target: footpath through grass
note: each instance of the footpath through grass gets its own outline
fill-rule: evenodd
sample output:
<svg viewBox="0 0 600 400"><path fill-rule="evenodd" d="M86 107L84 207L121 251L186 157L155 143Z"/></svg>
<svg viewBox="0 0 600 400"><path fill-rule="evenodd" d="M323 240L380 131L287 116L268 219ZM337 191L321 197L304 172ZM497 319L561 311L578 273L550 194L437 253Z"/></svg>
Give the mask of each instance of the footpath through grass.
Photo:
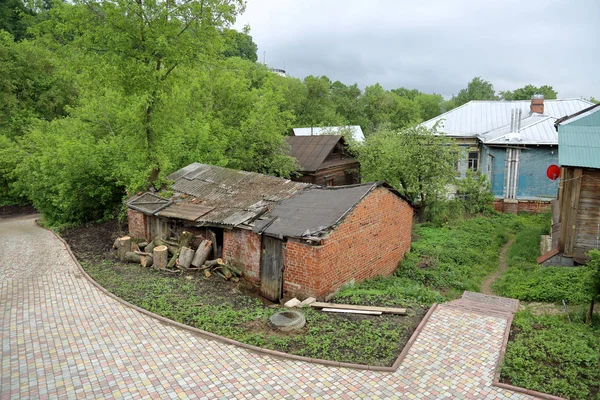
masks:
<svg viewBox="0 0 600 400"><path fill-rule="evenodd" d="M530 219L527 224L518 234L507 255L508 270L492 287L498 294L526 301L561 303L564 299L568 305L571 323L558 307L542 307L538 304L526 307L515 315L502 370L502 381L514 385L571 399L600 399L600 370L598 364L600 341L600 318L595 318L591 326L585 325L585 313L589 304L590 270L584 267L542 267L536 264L536 259L539 255L539 236L547 232L549 221ZM547 314L540 313L542 308Z"/></svg>

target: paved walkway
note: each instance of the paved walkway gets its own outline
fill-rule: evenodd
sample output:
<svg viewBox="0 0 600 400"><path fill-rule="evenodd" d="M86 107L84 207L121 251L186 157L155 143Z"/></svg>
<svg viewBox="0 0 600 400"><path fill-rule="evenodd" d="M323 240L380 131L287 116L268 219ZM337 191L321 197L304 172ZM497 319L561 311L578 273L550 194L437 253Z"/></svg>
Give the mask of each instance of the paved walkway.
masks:
<svg viewBox="0 0 600 400"><path fill-rule="evenodd" d="M241 398L251 399L292 398L350 399L354 398L385 399L401 398L440 399L527 398L522 395L492 387L493 372L498 358L506 322L504 317L486 316L448 305L438 306L398 370L392 373L336 368L263 356L232 346L208 340L181 329L166 325L121 304L99 291L82 276L59 240L50 232L35 226L33 218L0 220L0 330L1 344L0 399L87 398Z"/></svg>

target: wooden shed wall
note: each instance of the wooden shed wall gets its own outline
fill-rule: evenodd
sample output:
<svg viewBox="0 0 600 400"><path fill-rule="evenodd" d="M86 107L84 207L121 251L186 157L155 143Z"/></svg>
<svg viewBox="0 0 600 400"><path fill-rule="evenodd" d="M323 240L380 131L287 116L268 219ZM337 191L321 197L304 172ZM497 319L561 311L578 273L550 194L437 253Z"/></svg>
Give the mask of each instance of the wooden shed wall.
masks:
<svg viewBox="0 0 600 400"><path fill-rule="evenodd" d="M561 234L559 242L559 248L565 256L572 256L576 262L583 263L587 261L586 253L590 250L597 249L600 241L600 169L564 167L561 174L562 183L559 192Z"/></svg>

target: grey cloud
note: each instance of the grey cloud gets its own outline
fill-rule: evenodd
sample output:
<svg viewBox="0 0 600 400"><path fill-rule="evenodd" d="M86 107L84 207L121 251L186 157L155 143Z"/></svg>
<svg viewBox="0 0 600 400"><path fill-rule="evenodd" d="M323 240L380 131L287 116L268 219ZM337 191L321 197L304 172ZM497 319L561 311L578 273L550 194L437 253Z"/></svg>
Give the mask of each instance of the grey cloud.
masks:
<svg viewBox="0 0 600 400"><path fill-rule="evenodd" d="M357 83L362 87L378 82L388 89L403 86L450 96L457 93L473 76L481 76L495 85L496 90L514 89L529 84L554 86L561 97L600 96L600 81L594 78L600 59L598 39L600 35L600 3L594 0L559 1L555 0L504 1L438 0L418 1L375 0L369 1L347 0L249 0L246 13L238 18L237 26L251 25L251 33L259 47L259 60L266 50L267 65L288 70L291 75L302 78L308 75L325 75L348 84Z"/></svg>

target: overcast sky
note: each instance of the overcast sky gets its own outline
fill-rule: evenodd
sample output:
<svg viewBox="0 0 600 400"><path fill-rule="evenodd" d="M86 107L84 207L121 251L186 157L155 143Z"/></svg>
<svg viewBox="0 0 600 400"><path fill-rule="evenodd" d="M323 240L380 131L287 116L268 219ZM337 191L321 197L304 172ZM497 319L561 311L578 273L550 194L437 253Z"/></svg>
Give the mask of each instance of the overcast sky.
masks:
<svg viewBox="0 0 600 400"><path fill-rule="evenodd" d="M324 75L347 84L358 83L361 88L378 82L387 89L404 87L439 93L447 97L455 94L475 76L480 76L494 84L496 91L518 88L528 84L553 86L560 98L600 96L600 0L346 0L248 0L246 12L239 17L235 27L239 29L246 24L250 25L253 38L259 49L259 61L263 60L264 51L269 67L284 68L294 77L303 78L308 75Z"/></svg>

